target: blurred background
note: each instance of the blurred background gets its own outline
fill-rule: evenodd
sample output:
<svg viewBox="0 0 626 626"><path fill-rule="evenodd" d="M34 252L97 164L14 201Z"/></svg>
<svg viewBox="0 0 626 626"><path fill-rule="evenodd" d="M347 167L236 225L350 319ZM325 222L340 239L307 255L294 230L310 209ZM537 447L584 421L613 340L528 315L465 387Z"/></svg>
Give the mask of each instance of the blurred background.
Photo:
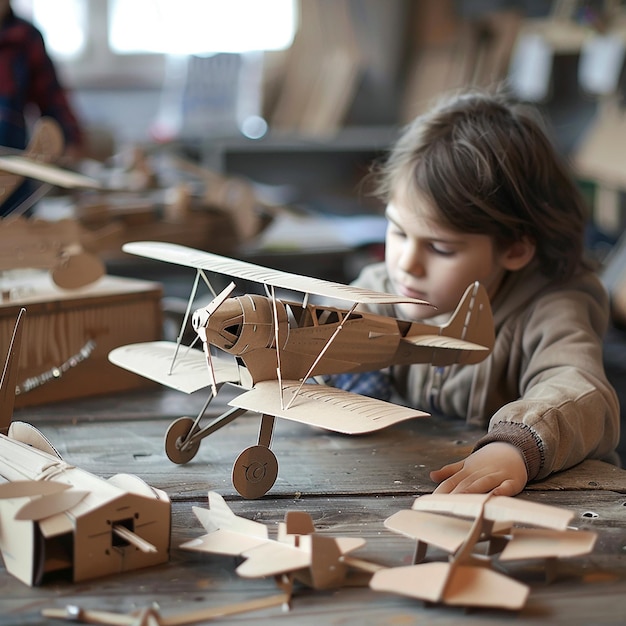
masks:
<svg viewBox="0 0 626 626"><path fill-rule="evenodd" d="M384 224L382 208L368 192L366 175L373 161L384 155L404 125L447 90L469 85L490 86L504 82L518 100L536 105L548 120L557 147L569 159L592 210L588 233L588 251L597 261L613 302L614 324L606 346L607 367L617 387L626 391L626 254L624 194L626 187L626 122L623 105L625 87L626 7L616 0L56 0L12 0L13 10L39 27L86 136L81 170L101 181L106 192L45 197L38 205L41 215L74 216L93 237L91 244L113 273L136 275L139 261L119 256L122 242L135 239L164 239L329 279L351 281L364 264L383 256ZM177 278L168 281L161 265L155 278L165 282L167 295L177 296Z"/></svg>

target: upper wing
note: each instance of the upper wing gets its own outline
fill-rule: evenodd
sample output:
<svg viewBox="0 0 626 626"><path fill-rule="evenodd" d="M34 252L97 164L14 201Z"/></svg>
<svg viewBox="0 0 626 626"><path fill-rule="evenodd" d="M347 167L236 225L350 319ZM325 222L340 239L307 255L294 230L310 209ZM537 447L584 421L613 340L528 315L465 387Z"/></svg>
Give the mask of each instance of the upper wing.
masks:
<svg viewBox="0 0 626 626"><path fill-rule="evenodd" d="M468 537L473 523L469 520L412 510L401 510L385 520L384 525L391 530L412 538L432 545L454 554Z"/></svg>
<svg viewBox="0 0 626 626"><path fill-rule="evenodd" d="M430 305L426 301L355 287L267 268L250 263L225 257L175 244L163 242L131 242L123 245L122 249L126 252L180 265L219 273L276 287L337 299L363 303L392 303L408 302L425 305Z"/></svg>
<svg viewBox="0 0 626 626"><path fill-rule="evenodd" d="M482 514L484 518L497 523L517 523L561 530L566 529L574 514L568 510L544 504L532 502L521 498L502 496L493 496L489 494L426 494L416 499L412 506L413 510L446 512L455 515L470 517L475 517Z"/></svg>
<svg viewBox="0 0 626 626"><path fill-rule="evenodd" d="M188 393L192 393L209 385L211 381L207 369L206 357L203 352L181 345L173 367L170 373L170 368L177 346L175 342L161 341L155 341L121 346L111 351L108 356L109 360L114 364L164 385ZM227 382L239 383L239 371L236 362L231 358L212 357L215 374L216 384Z"/></svg>
<svg viewBox="0 0 626 626"><path fill-rule="evenodd" d="M470 517L474 518L482 514L486 501L492 496L489 494L428 494L417 497L412 506L413 510L420 511L441 512L464 517Z"/></svg>
<svg viewBox="0 0 626 626"><path fill-rule="evenodd" d="M45 163L41 163L25 157L13 155L0 156L0 170L35 179L65 188L92 188L96 189L100 188L100 184L95 180L91 178L69 170L64 169Z"/></svg>
<svg viewBox="0 0 626 626"><path fill-rule="evenodd" d="M486 519L502 522L514 522L558 530L565 530L574 516L572 511L554 506L533 502L519 498L503 496L493 496L486 502L484 513Z"/></svg>
<svg viewBox="0 0 626 626"><path fill-rule="evenodd" d="M382 429L402 421L418 417L428 416L427 413L324 385L312 384L305 384L299 392L300 383L296 381L282 381L282 388L276 380L268 380L257 383L254 388L238 396L228 403L232 406L267 414L346 434L362 434ZM286 408L294 396L297 391L297 396L292 405Z"/></svg>

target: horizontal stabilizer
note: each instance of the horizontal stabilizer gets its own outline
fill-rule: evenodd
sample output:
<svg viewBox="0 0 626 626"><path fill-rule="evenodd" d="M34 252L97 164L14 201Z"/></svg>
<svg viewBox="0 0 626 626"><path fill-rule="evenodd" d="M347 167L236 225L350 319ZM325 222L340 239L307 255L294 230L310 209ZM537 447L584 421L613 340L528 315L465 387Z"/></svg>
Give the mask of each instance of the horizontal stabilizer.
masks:
<svg viewBox="0 0 626 626"><path fill-rule="evenodd" d="M556 531L543 529L521 528L514 528L512 532L512 536L499 557L499 561L507 561L531 559L560 558L570 558L588 554L593 548L597 539L597 534L591 531L575 530Z"/></svg>
<svg viewBox="0 0 626 626"><path fill-rule="evenodd" d="M172 364L177 346L175 342L161 341L124 345L113 350L109 354L109 360L114 364L165 386L190 394L211 384L206 358L203 352L180 345L173 368ZM239 373L237 363L231 357L212 357L215 374L216 384L231 382L237 384L239 380Z"/></svg>
<svg viewBox="0 0 626 626"><path fill-rule="evenodd" d="M269 542L242 553L246 560L235 571L244 578L254 578L272 576L309 567L312 559L310 551L277 542Z"/></svg>
<svg viewBox="0 0 626 626"><path fill-rule="evenodd" d="M492 348L456 338L439 335L418 335L416 336L402 338L402 341L415 346L442 348L453 350L482 351L488 353Z"/></svg>
<svg viewBox="0 0 626 626"><path fill-rule="evenodd" d="M529 592L528 587L500 573L484 567L478 567L439 562L431 562L417 565L385 569L375 573L370 582L370 587L378 591L383 591L415 598L428 602L441 603L454 606L499 608L513 610L518 610L524 606Z"/></svg>
<svg viewBox="0 0 626 626"><path fill-rule="evenodd" d="M267 380L256 384L254 388L238 396L229 402L231 406L283 418L321 428L346 434L362 434L379 430L409 419L428 416L423 412L325 385L305 384L299 392L300 383L296 381L283 381L282 390L276 380ZM289 404L297 393L295 400Z"/></svg>

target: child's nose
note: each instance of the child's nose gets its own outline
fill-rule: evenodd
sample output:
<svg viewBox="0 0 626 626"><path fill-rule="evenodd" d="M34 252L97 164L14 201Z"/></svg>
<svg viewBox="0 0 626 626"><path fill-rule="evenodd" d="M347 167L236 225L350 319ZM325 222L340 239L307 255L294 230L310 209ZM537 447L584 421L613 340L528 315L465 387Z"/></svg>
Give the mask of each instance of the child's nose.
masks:
<svg viewBox="0 0 626 626"><path fill-rule="evenodd" d="M423 256L419 245L415 242L409 242L404 247L399 260L400 266L403 271L416 276L423 276L425 273L425 267L423 261Z"/></svg>

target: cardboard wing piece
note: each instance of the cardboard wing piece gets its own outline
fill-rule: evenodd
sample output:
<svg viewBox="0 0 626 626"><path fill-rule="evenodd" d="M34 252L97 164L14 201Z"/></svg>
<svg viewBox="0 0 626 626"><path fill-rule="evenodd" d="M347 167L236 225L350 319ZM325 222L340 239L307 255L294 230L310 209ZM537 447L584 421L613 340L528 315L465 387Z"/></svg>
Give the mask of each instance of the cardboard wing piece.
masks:
<svg viewBox="0 0 626 626"><path fill-rule="evenodd" d="M375 590L401 594L430 602L470 607L477 606L517 610L524 607L530 588L492 568L495 559L500 563L506 563L514 560L547 559L547 575L549 580L554 569L554 559L581 555L592 551L596 538L595 533L567 528L574 514L568 510L515 498L485 494L430 494L416 499L411 510L398 511L384 522L386 527L417 541L413 565L387 569L374 573L369 585ZM450 554L448 562L423 562L429 544ZM488 541L487 554L475 552L476 544Z"/></svg>
<svg viewBox="0 0 626 626"><path fill-rule="evenodd" d="M430 308L427 302L261 267L254 264L163 242L132 242L123 246L125 252L194 269L196 274L177 342L127 345L110 352L109 359L117 365L177 389L192 392L203 386L211 388L210 400L196 419L182 418L172 423L165 437L166 454L174 463L185 463L195 456L202 439L249 410L263 415L258 444L243 451L233 466L233 483L238 492L246 498L262 497L272 486L277 478L278 462L269 447L276 416L345 434L359 434L378 430L427 413L318 384L320 377L331 374L368 372L399 364L432 363L437 365L478 363L489 355L494 343L493 321L488 295L479 282L469 286L449 322L441 327L371 313L359 305L409 302ZM248 390L229 402L232 408L204 428L199 423L207 405L227 381ZM234 282L216 296L206 272L216 273L264 285L267 295L249 294L233 297ZM189 320L205 356L180 345ZM206 305L194 309L194 300L201 280L211 288L214 298ZM310 295L351 303L349 308L309 303ZM278 299L276 289L294 290L303 294L302 302ZM231 360L230 368L214 357L215 352ZM205 365L204 383L200 375L202 358Z"/></svg>
<svg viewBox="0 0 626 626"><path fill-rule="evenodd" d="M62 154L64 147L64 141L62 131L55 119L47 117L41 117L34 125L29 143L22 156L36 162L43 163L50 163L56 161ZM8 170L0 170L0 203L6 200L20 183L23 177L17 173L12 173Z"/></svg>
<svg viewBox="0 0 626 626"><path fill-rule="evenodd" d="M27 268L49 270L52 279L56 285L64 289L74 289L93 283L105 274L105 266L99 258L84 249L80 225L75 220L67 219L56 221L8 217L0 221L0 271Z"/></svg>
<svg viewBox="0 0 626 626"><path fill-rule="evenodd" d="M0 390L0 548L7 571L27 585L39 585L52 575L61 575L75 582L166 562L169 556L171 505L166 492L151 487L134 475L120 474L105 480L65 462L44 435L31 425L20 422L11 422L23 316L24 309L19 316L9 349Z"/></svg>
<svg viewBox="0 0 626 626"><path fill-rule="evenodd" d="M307 513L298 511L287 512L284 523L280 523L276 539L270 539L265 525L235 515L221 496L215 492L208 492L209 509L194 507L194 511L207 533L201 537L183 543L180 548L216 554L242 556L245 560L236 570L239 575L246 578L273 577L284 577L281 588L291 591L294 579L315 589L324 589L340 586L345 580L349 568L343 557L365 545L365 541L359 538L322 536L316 533L311 517ZM351 565L357 565L360 561L352 560Z"/></svg>
<svg viewBox="0 0 626 626"><path fill-rule="evenodd" d="M41 117L34 125L32 135L28 145L24 151L18 151L8 148L0 149L0 205L8 198L25 177L37 180L44 183L65 188L79 188L98 189L101 185L95 180L76 172L53 165L62 155L64 148L64 142L61 128L53 118ZM14 214L22 212L33 203L30 202L13 210Z"/></svg>

